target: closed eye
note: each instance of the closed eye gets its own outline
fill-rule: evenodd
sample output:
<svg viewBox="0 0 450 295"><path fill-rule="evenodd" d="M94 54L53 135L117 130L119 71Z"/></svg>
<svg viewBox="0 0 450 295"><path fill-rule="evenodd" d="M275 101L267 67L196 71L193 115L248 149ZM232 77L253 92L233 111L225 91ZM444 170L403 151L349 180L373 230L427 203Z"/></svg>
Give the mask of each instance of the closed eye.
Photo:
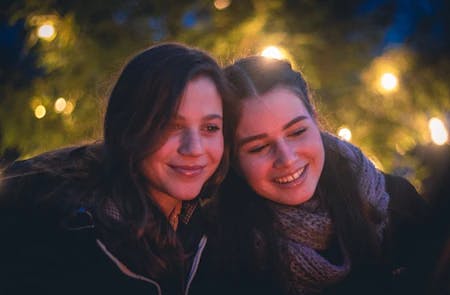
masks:
<svg viewBox="0 0 450 295"><path fill-rule="evenodd" d="M299 136L307 130L307 128L301 128L299 129L298 129L293 132L288 134L289 137L295 137Z"/></svg>
<svg viewBox="0 0 450 295"><path fill-rule="evenodd" d="M258 153L263 151L270 146L268 145L270 144L265 144L263 145L257 146L248 150L249 153L255 153L253 154Z"/></svg>

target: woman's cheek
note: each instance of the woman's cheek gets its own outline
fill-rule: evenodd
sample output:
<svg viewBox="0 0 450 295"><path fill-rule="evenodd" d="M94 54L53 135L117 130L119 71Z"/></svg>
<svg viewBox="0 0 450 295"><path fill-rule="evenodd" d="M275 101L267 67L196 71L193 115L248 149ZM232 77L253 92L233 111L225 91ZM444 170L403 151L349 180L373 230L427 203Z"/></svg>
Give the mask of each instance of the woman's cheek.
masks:
<svg viewBox="0 0 450 295"><path fill-rule="evenodd" d="M258 178L262 173L264 169L263 168L264 161L261 158L257 157L244 156L239 160L241 164L241 170L246 178L249 180L256 178Z"/></svg>

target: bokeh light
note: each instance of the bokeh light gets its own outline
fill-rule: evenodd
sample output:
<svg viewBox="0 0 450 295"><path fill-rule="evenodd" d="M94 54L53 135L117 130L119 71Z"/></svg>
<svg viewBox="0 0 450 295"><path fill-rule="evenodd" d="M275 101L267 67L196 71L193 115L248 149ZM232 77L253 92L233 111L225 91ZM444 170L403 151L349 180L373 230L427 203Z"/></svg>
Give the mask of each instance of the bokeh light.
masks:
<svg viewBox="0 0 450 295"><path fill-rule="evenodd" d="M369 153L368 158L372 163L375 167L375 168L379 170L384 171L384 167L380 161L375 155L371 154L370 155Z"/></svg>
<svg viewBox="0 0 450 295"><path fill-rule="evenodd" d="M56 31L54 26L50 23L46 23L38 27L37 33L38 37L45 40L50 41L54 39L56 35Z"/></svg>
<svg viewBox="0 0 450 295"><path fill-rule="evenodd" d="M75 105L70 101L66 101L66 106L63 112L63 114L68 115L70 115L73 111L75 107Z"/></svg>
<svg viewBox="0 0 450 295"><path fill-rule="evenodd" d="M352 135L351 130L346 127L343 127L339 128L337 133L340 138L346 141L350 141L352 137Z"/></svg>
<svg viewBox="0 0 450 295"><path fill-rule="evenodd" d="M215 8L219 10L222 10L226 8L231 4L231 0L215 0L214 3Z"/></svg>
<svg viewBox="0 0 450 295"><path fill-rule="evenodd" d="M46 108L42 105L38 105L34 110L34 114L37 119L42 119L46 114Z"/></svg>
<svg viewBox="0 0 450 295"><path fill-rule="evenodd" d="M261 53L262 56L269 57L281 60L282 58L283 60L284 56L280 49L278 47L274 46L269 46L265 48Z"/></svg>
<svg viewBox="0 0 450 295"><path fill-rule="evenodd" d="M381 76L380 83L382 88L387 91L392 91L397 89L398 85L398 79L394 74L390 73L385 73Z"/></svg>
<svg viewBox="0 0 450 295"><path fill-rule="evenodd" d="M57 113L60 113L64 111L67 105L67 103L66 101L62 96L55 101L54 108Z"/></svg>
<svg viewBox="0 0 450 295"><path fill-rule="evenodd" d="M434 143L438 145L442 145L446 143L448 140L448 132L443 122L439 119L434 117L429 120L429 127L431 138Z"/></svg>

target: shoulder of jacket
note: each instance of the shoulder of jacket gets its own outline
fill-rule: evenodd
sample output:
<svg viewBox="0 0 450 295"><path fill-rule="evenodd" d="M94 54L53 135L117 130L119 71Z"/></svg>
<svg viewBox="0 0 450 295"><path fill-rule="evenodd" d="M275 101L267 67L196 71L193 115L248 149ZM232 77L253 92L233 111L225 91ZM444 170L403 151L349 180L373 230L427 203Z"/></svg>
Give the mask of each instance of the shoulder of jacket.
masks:
<svg viewBox="0 0 450 295"><path fill-rule="evenodd" d="M0 178L0 203L5 204L9 202L16 204L28 202L33 203L39 199L55 192L63 192L69 194L79 191L95 182L99 175L100 163L99 157L91 156L93 146L78 146L68 148L60 149L49 152L24 160L17 161L12 164L3 171Z"/></svg>
<svg viewBox="0 0 450 295"><path fill-rule="evenodd" d="M413 185L406 179L402 177L389 174L385 174L385 180L386 190L388 193L390 198L389 207L390 213L413 219L418 218L425 218L429 214L430 208L428 203L425 198L421 196Z"/></svg>

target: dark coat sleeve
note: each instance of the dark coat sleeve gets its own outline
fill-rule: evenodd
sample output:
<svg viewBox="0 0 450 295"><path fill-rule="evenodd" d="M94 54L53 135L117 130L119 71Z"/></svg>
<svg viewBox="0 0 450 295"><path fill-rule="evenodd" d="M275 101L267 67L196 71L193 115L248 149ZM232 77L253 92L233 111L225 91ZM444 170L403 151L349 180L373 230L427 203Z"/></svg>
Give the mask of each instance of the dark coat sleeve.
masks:
<svg viewBox="0 0 450 295"><path fill-rule="evenodd" d="M52 267L58 263L58 249L56 239L60 234L56 229L57 224L55 215L38 204L38 196L46 195L54 186L55 179L50 178L32 168L31 161L18 161L2 173L0 188L0 233L1 237L0 250L0 294L23 294L32 289L44 291L45 282L44 278L56 277L51 271Z"/></svg>
<svg viewBox="0 0 450 295"><path fill-rule="evenodd" d="M386 257L391 269L394 289L398 294L425 294L428 288L434 261L437 253L438 245L431 221L431 211L427 202L421 197L413 186L408 181L403 178L390 175L385 175L386 189L390 196L389 211L389 224L386 235L385 244Z"/></svg>
<svg viewBox="0 0 450 295"><path fill-rule="evenodd" d="M72 227L72 215L66 215L64 210L60 213L60 204L65 204L67 198L85 189L80 182L66 186L62 175L55 173L49 173L35 168L32 161L27 160L15 163L2 174L0 188L0 295L19 294L110 294L157 294L155 286L144 281L132 278L123 274L113 261L98 247L96 229L91 227L81 228L77 226ZM47 202L50 196L53 201Z"/></svg>

